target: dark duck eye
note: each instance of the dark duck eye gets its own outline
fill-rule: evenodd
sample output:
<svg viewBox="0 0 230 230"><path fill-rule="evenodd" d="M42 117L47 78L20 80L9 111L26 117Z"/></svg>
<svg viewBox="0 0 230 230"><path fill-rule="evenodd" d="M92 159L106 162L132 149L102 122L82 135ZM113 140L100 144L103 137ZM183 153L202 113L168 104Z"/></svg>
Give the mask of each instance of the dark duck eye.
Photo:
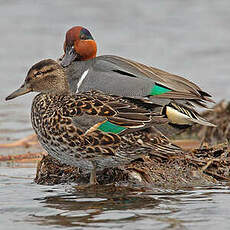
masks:
<svg viewBox="0 0 230 230"><path fill-rule="evenodd" d="M81 34L80 37L81 40L86 40L87 38L85 34Z"/></svg>
<svg viewBox="0 0 230 230"><path fill-rule="evenodd" d="M82 29L80 32L80 39L83 40L94 40L91 34L87 29L83 28Z"/></svg>
<svg viewBox="0 0 230 230"><path fill-rule="evenodd" d="M38 72L34 74L34 77L37 77L42 74L42 72Z"/></svg>

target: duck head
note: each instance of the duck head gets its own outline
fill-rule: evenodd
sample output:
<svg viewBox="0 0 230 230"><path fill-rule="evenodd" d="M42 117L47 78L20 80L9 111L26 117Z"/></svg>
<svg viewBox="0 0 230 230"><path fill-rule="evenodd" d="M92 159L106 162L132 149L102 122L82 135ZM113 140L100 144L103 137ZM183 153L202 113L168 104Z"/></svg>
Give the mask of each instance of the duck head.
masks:
<svg viewBox="0 0 230 230"><path fill-rule="evenodd" d="M74 61L85 61L93 58L96 57L97 47L96 43L93 38L91 34L87 29L80 26L76 26L67 31L65 40L64 45L64 51L65 53L60 64L64 67L68 66L69 65Z"/></svg>
<svg viewBox="0 0 230 230"><path fill-rule="evenodd" d="M64 94L69 92L69 86L66 79L63 68L55 61L51 59L47 59L39 62L33 65L28 72L24 82L21 87L12 93L7 97L6 96L6 100L10 100L19 96L22 95L26 94L30 92L38 92L54 94Z"/></svg>

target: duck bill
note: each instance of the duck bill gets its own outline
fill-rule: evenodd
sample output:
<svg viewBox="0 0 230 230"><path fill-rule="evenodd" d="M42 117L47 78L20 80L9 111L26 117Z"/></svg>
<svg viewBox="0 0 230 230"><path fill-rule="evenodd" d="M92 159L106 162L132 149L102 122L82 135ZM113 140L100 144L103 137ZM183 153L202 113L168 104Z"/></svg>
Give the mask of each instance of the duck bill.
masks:
<svg viewBox="0 0 230 230"><path fill-rule="evenodd" d="M66 67L71 64L71 63L77 59L78 59L79 56L74 49L74 47L67 47L66 50L65 54L61 61L61 65L64 67Z"/></svg>
<svg viewBox="0 0 230 230"><path fill-rule="evenodd" d="M15 91L5 98L5 100L10 100L22 95L26 94L32 91L31 87L30 89L26 84L23 84L20 88Z"/></svg>

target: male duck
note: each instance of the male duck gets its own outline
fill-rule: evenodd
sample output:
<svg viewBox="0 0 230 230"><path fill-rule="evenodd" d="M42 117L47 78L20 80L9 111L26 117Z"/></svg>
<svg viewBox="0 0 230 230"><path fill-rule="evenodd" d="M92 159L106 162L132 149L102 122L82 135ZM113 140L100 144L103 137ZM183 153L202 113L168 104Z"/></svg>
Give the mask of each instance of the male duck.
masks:
<svg viewBox="0 0 230 230"><path fill-rule="evenodd" d="M96 57L97 47L95 42L90 32L84 27L76 26L67 31L64 46L64 56L60 59L61 65L65 68L65 72L70 85L71 92L85 92L91 90L99 90L105 93L138 99L140 104L145 108L153 112L161 113L165 117L167 117L169 121L168 125L174 129L183 129L188 127L195 123L210 126L215 126L200 116L194 109L194 104L206 108L206 102L213 102L210 95L195 84L184 78L153 67L150 67L140 63L120 57L111 55L105 55ZM160 131L167 135L170 129L160 126Z"/></svg>

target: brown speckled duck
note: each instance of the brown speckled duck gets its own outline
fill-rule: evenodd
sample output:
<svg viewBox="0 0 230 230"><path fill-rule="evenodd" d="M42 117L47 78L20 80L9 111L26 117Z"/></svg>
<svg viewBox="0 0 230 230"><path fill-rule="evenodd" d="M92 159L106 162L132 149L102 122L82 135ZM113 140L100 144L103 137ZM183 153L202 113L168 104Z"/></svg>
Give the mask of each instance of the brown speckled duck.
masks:
<svg viewBox="0 0 230 230"><path fill-rule="evenodd" d="M91 172L90 183L95 185L96 181L96 170L101 170L108 167L116 167L127 163L143 155L149 155L157 153L161 153L166 155L182 153L180 148L172 144L162 135L154 129L153 124L167 122L168 119L159 114L153 113L132 100L119 96L107 95L101 92L97 91L82 92L77 94L70 91L68 82L63 69L58 63L51 59L47 59L39 62L31 67L22 86L6 98L6 101L30 92L41 92L33 99L31 117L32 125L38 137L39 142L49 154L63 163L81 168Z"/></svg>

